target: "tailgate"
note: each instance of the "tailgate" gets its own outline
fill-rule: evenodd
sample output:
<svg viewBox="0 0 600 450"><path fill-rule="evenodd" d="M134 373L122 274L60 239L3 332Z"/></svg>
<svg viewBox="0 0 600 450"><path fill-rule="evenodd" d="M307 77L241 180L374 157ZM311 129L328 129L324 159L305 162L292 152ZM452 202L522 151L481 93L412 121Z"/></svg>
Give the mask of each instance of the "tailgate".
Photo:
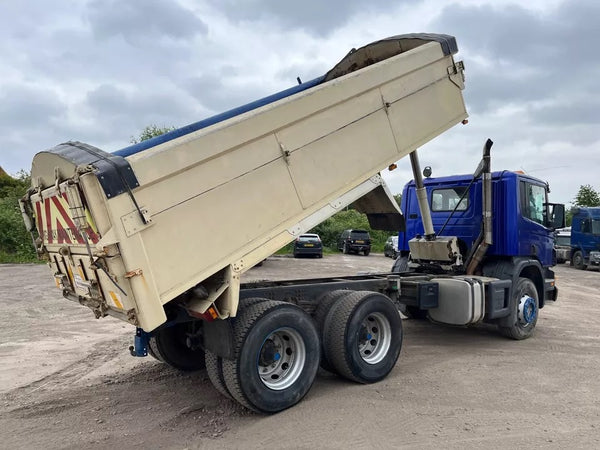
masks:
<svg viewBox="0 0 600 450"><path fill-rule="evenodd" d="M39 234L38 245L53 271L55 283L65 297L91 308L97 317L111 315L135 323L134 304L127 299L132 297L129 283L126 277L118 277L114 274L123 274L125 271L116 247L112 251L108 249L99 252L95 245L100 242L101 236L96 226L90 209L79 185L69 181L57 185L35 194L30 197L35 226ZM107 259L110 259L110 269L108 266Z"/></svg>

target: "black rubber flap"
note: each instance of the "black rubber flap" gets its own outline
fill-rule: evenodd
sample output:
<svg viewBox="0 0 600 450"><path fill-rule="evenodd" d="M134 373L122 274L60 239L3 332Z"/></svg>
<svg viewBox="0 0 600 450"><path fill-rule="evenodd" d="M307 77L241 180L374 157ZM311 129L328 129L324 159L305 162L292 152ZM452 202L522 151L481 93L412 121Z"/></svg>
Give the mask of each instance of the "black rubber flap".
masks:
<svg viewBox="0 0 600 450"><path fill-rule="evenodd" d="M90 145L75 141L70 141L59 145L45 152L57 154L62 158L78 166L83 166L88 165L94 167L94 172L100 183L107 197L112 198L139 186L136 176L128 162L125 158L108 153Z"/></svg>

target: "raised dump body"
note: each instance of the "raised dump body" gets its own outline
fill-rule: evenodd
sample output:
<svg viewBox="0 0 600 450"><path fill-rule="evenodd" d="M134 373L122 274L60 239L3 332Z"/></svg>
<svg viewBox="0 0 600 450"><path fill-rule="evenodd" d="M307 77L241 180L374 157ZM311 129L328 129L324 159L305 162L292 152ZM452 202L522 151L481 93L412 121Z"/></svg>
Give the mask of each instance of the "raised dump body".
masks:
<svg viewBox="0 0 600 450"><path fill-rule="evenodd" d="M58 285L65 296L93 308L97 317L112 314L149 332L166 321L164 305L177 298L192 314L224 318L237 315L240 274L355 200L375 225L394 220L399 211L378 172L467 117L463 97L463 66L452 58L457 49L454 37L443 35L405 35L378 41L351 52L326 75L273 96L111 154L78 142L68 142L37 154L32 165L33 188L22 205L27 220L39 231L38 251L48 259Z"/></svg>

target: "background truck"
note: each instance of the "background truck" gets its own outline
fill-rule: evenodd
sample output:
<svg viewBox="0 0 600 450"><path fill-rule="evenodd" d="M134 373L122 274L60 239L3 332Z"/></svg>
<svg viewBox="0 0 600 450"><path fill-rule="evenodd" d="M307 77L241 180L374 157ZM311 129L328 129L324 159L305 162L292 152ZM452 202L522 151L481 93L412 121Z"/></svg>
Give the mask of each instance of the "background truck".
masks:
<svg viewBox="0 0 600 450"><path fill-rule="evenodd" d="M290 407L302 399L313 383L319 365L359 383L371 383L383 379L393 369L401 349L403 330L397 303L445 307L449 294L481 310L488 295L497 300L521 294L501 277L454 277L440 272L409 274L386 273L326 279L240 284L241 274L322 221L351 204L366 214L373 229L399 230L404 218L378 172L409 154L414 172L418 172L416 148L468 117L462 96L464 66L452 58L457 51L455 38L445 35L415 34L385 39L352 51L325 75L290 89L110 154L81 142L68 142L37 154L32 163L32 187L21 201L23 216L40 257L46 259L63 296L90 308L97 318L111 315L137 327L132 354L139 357L149 354L183 371L205 367L215 389L253 410L270 413ZM444 241L429 236L422 252L434 250L436 258ZM517 319L519 301L506 300L509 316Z"/></svg>
<svg viewBox="0 0 600 450"><path fill-rule="evenodd" d="M600 207L577 207L572 210L571 241L571 265L578 269L585 269L589 266L593 266L600 267Z"/></svg>
<svg viewBox="0 0 600 450"><path fill-rule="evenodd" d="M554 246L556 254L556 263L561 264L571 260L571 227L566 227L555 230L555 244Z"/></svg>
<svg viewBox="0 0 600 450"><path fill-rule="evenodd" d="M402 196L401 207L406 219L406 229L400 232L398 246L400 254L394 265L394 271L412 270L416 273L430 273L438 269L441 273L464 277L466 284L494 278L500 280L488 286L485 302L475 307L448 297L443 303L432 308L426 304L407 303L407 312L416 317L428 317L434 321L448 323L447 313L457 315L460 308L463 316L457 323L474 320L497 324L502 333L512 338L521 339L530 336L537 322L538 312L547 302L558 298L554 274L550 268L555 264L554 243L554 229L564 227L564 205L548 203L549 186L545 182L525 174L508 171L489 173L489 151L492 144L489 140L484 151L484 157L475 175L461 175L423 179L417 175L415 179L405 185ZM439 259L423 253L415 243L427 245L427 227L437 230L437 236L450 236L447 246L439 249ZM423 209L419 197L423 199L427 220L423 220Z"/></svg>

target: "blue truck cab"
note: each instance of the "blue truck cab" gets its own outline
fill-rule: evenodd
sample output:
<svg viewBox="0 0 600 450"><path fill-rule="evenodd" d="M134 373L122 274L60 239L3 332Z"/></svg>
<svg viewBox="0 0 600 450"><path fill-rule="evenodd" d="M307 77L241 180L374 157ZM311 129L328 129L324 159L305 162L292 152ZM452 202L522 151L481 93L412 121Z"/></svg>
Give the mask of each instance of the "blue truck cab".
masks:
<svg viewBox="0 0 600 450"><path fill-rule="evenodd" d="M572 210L571 241L571 265L578 269L584 269L589 266L600 267L600 207L577 207Z"/></svg>
<svg viewBox="0 0 600 450"><path fill-rule="evenodd" d="M549 186L543 181L519 172L501 171L491 173L492 198L491 202L492 226L492 243L488 248L479 270L479 275L508 279L515 283L524 276L534 282L538 292L540 309L546 300L555 300L557 296L553 273L550 269L556 262L554 247L554 229L564 225L564 218L554 218L554 206L548 202ZM466 258L470 255L482 231L483 215L482 178L473 179L473 175L456 175L443 177L423 179L427 195L434 230L437 236L457 236L461 254ZM424 234L424 228L416 194L414 179L405 185L402 196L401 208L406 220L405 231L399 232L398 247L400 258L407 258L410 252L409 241Z"/></svg>

